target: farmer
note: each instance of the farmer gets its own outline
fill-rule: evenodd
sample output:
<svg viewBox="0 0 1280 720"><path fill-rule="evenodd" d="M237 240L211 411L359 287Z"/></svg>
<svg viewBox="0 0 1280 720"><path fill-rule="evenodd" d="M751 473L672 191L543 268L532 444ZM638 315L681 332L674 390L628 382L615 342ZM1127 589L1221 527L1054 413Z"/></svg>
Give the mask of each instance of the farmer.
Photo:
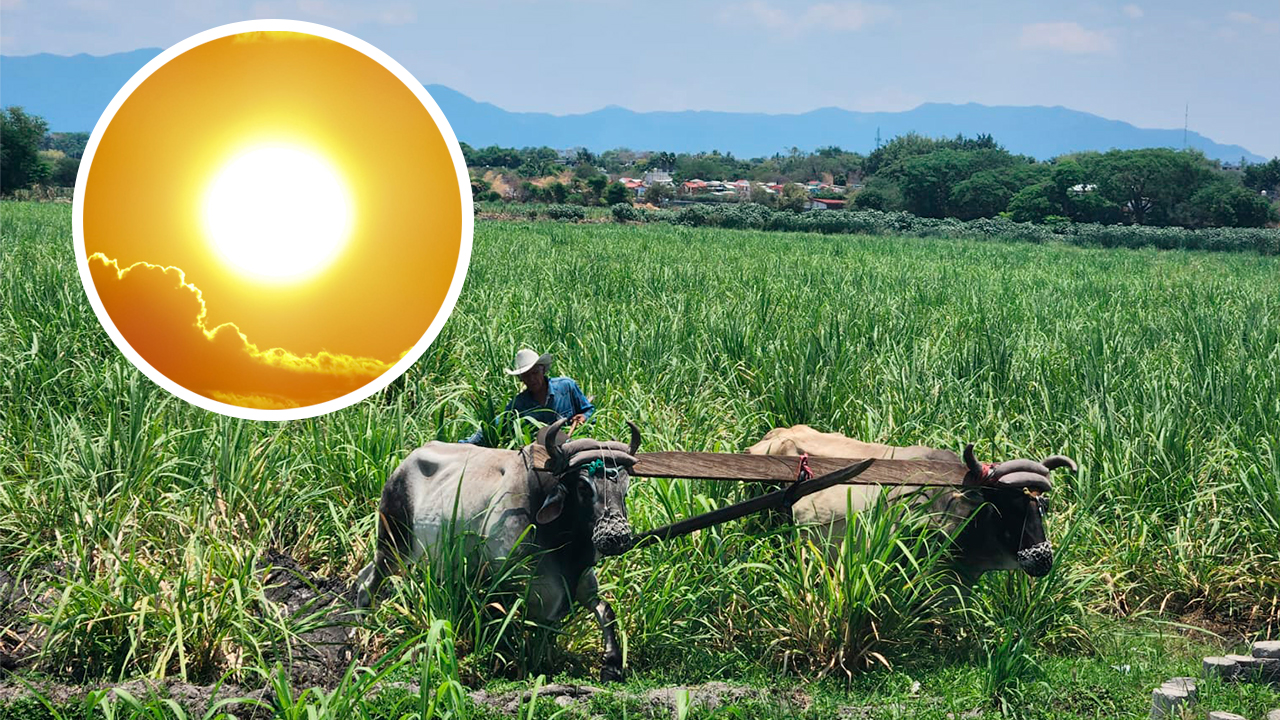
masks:
<svg viewBox="0 0 1280 720"><path fill-rule="evenodd" d="M519 417L528 417L548 425L563 417L570 420L569 432L589 421L595 408L573 379L568 377L548 378L548 369L554 357L550 354L540 354L531 349L525 348L516 353L513 368L504 370L508 375L517 376L526 388L507 404L506 412L515 411ZM483 429L460 442L484 446Z"/></svg>

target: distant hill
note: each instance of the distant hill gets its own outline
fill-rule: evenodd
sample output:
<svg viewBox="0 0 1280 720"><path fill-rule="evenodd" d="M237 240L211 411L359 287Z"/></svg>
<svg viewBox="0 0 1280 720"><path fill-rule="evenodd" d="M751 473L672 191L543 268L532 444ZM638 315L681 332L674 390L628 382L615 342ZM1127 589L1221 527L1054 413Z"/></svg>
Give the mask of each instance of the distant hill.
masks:
<svg viewBox="0 0 1280 720"><path fill-rule="evenodd" d="M883 140L912 131L935 137L988 133L1012 152L1044 159L1075 151L1183 146L1182 129L1141 129L1127 123L1061 107L1017 107L928 103L904 112L855 112L832 107L798 114L733 113L709 111L637 112L614 106L583 114L559 115L508 111L441 85L426 85L460 139L472 145L586 147L596 152L618 147L686 152L718 150L746 158L785 153L793 146L808 151L830 144L865 153L874 149L877 130ZM89 131L119 88L161 50L146 49L100 57L81 55L69 57L44 54L20 57L0 56L0 106L19 105L45 118L53 131ZM1242 147L1217 143L1193 131L1186 135L1186 144L1220 160L1261 162L1267 160Z"/></svg>

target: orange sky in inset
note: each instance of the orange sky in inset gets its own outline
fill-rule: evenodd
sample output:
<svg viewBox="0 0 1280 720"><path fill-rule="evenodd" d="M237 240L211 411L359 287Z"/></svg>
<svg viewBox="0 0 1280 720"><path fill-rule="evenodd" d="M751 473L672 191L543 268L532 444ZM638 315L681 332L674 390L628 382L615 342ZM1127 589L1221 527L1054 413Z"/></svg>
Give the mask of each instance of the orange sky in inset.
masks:
<svg viewBox="0 0 1280 720"><path fill-rule="evenodd" d="M386 369L414 346L439 311L454 275L460 249L462 226L460 190L448 146L423 104L394 74L360 52L332 40L297 33L264 32L220 38L186 51L151 74L119 108L95 151L84 192L84 241L93 280L105 309L130 345L168 378L201 395L244 406L309 405L353 391L350 366L361 366L359 388L375 366ZM342 177L350 194L354 224L348 243L331 267L296 282L262 282L237 271L220 258L205 233L202 211L206 189L222 165L243 149L266 142L288 143L322 156ZM210 363L220 345L245 362Z"/></svg>

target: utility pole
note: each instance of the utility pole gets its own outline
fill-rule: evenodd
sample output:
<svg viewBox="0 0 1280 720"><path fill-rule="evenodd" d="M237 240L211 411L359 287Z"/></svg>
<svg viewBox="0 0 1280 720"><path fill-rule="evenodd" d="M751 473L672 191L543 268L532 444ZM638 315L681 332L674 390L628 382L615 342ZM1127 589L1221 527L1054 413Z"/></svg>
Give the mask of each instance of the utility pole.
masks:
<svg viewBox="0 0 1280 720"><path fill-rule="evenodd" d="M877 129L875 141L875 145L877 150L881 148L881 138L880 129L878 125Z"/></svg>

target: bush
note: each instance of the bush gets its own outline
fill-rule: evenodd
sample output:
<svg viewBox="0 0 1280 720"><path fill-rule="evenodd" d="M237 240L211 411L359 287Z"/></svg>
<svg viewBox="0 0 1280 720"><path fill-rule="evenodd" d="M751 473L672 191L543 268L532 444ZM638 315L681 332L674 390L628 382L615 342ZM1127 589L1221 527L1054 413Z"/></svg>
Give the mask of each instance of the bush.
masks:
<svg viewBox="0 0 1280 720"><path fill-rule="evenodd" d="M955 218L923 218L903 211L887 212L872 210L835 210L802 212L771 209L761 204L748 202L724 204L689 204L674 210L651 210L620 203L612 206L611 211L616 222L663 222L691 227L709 227L831 234L894 234L926 237L993 239L1037 243L1056 241L1082 246L1110 248L1144 248L1255 252L1270 255L1280 255L1280 230L1263 228L1214 228L1193 230L1177 227L1075 223L1064 217L1048 216L1045 224L1018 222L1004 216L963 221ZM584 208L554 203L540 212L548 219L579 222L585 218Z"/></svg>
<svg viewBox="0 0 1280 720"><path fill-rule="evenodd" d="M641 210L627 203L616 203L611 206L611 211L616 222L630 222L643 221Z"/></svg>
<svg viewBox="0 0 1280 720"><path fill-rule="evenodd" d="M584 209L579 206L564 204L551 204L546 207L545 212L546 216L552 220L569 221L580 221L585 219L586 214Z"/></svg>

